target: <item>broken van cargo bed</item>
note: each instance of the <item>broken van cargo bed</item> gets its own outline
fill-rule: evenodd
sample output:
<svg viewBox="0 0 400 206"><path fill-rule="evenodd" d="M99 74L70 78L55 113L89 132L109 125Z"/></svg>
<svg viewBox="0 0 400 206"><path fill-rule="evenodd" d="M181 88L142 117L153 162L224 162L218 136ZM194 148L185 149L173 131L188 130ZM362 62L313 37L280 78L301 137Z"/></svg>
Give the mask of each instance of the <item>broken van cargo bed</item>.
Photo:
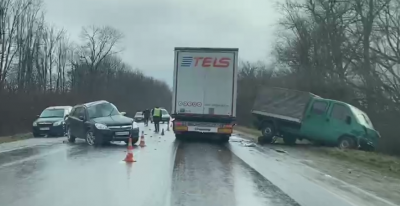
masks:
<svg viewBox="0 0 400 206"><path fill-rule="evenodd" d="M320 98L318 96L308 92L272 87L264 87L259 90L252 111L253 114L272 117L301 123L303 116L305 110L309 101L313 98Z"/></svg>

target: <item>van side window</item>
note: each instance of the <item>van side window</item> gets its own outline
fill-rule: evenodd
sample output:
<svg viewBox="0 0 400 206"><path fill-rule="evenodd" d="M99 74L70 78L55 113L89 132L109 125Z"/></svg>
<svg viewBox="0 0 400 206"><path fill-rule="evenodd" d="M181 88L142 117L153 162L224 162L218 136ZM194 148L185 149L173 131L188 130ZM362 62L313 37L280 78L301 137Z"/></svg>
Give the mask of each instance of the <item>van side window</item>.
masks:
<svg viewBox="0 0 400 206"><path fill-rule="evenodd" d="M314 102L312 109L312 111L311 112L315 114L321 115L325 113L328 105L326 102L319 101L315 101L317 102Z"/></svg>
<svg viewBox="0 0 400 206"><path fill-rule="evenodd" d="M348 113L348 108L343 105L339 104L334 104L334 106L331 113L331 117L336 119L344 121L346 120L346 116L350 115Z"/></svg>
<svg viewBox="0 0 400 206"><path fill-rule="evenodd" d="M347 107L346 107L343 105L339 104L335 104L333 107L331 115L331 117L336 119L346 121L346 118L349 114Z"/></svg>

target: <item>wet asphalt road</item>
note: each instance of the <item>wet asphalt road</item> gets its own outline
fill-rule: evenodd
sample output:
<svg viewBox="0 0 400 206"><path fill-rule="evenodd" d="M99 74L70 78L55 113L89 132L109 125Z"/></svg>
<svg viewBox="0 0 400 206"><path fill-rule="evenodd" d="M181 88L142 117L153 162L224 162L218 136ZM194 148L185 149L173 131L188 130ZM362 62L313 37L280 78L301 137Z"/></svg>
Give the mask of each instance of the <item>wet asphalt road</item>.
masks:
<svg viewBox="0 0 400 206"><path fill-rule="evenodd" d="M299 176L287 175L291 172L286 163L282 164L285 158L277 153L261 151L257 148L240 146L237 142L222 144L211 141L190 141L180 142L176 141L171 131L162 136L154 133L148 128L142 127L145 132L146 148L134 147L134 157L138 162L128 164L122 161L126 154L126 146L123 142L99 148L87 146L84 141L78 141L73 144L63 142L64 138L55 139L54 144L43 146L36 146L0 153L0 205L9 206L111 206L140 205L153 206L220 206L225 205L234 206L257 205L278 206L288 206L307 205L312 206L355 205L346 201L346 197L338 197L327 192L322 189L306 178Z"/></svg>

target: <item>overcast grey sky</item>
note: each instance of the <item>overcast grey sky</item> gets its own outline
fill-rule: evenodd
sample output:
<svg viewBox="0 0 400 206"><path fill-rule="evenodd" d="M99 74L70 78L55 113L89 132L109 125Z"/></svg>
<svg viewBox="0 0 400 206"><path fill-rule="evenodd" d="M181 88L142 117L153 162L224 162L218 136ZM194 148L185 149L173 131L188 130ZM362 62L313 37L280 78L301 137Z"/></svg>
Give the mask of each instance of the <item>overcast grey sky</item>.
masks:
<svg viewBox="0 0 400 206"><path fill-rule="evenodd" d="M79 34L82 27L93 24L98 25L111 25L124 33L125 37L122 42L125 49L121 55L124 61L140 69L146 74L165 81L172 86L173 56L173 47L234 47L239 48L239 55L240 59L249 61L266 60L273 46L275 38L275 28L279 15L276 8L275 0L44 0L46 12L46 20L50 23L66 29L74 40L79 41Z"/></svg>

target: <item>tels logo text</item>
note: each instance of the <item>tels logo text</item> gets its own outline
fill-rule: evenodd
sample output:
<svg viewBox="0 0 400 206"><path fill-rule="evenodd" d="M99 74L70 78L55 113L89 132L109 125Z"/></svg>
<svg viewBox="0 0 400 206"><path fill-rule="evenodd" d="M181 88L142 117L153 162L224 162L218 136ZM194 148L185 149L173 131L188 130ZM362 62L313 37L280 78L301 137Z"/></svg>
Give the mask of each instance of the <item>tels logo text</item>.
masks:
<svg viewBox="0 0 400 206"><path fill-rule="evenodd" d="M206 67L225 68L229 67L231 62L231 58L225 57L218 58L212 57L198 57L184 56L186 57L182 57L181 67L199 67L197 66Z"/></svg>

